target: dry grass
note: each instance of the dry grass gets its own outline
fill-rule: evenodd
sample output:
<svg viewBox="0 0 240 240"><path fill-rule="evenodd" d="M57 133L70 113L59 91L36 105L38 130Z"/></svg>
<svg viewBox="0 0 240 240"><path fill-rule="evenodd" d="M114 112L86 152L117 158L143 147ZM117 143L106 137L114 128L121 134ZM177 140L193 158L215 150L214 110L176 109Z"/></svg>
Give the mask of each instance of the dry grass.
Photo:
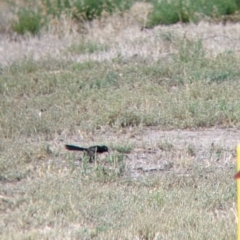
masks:
<svg viewBox="0 0 240 240"><path fill-rule="evenodd" d="M21 38L3 34L0 43L0 92L1 96L0 115L0 200L1 204L0 221L1 239L46 239L50 238L63 239L234 239L236 226L235 183L232 177L235 171L233 159L235 155L235 146L239 141L239 121L240 117L239 98L239 24L223 26L204 23L197 25L175 25L171 27L161 26L151 30L140 31L139 20L135 22L127 17L113 16L84 27L85 35L78 33L77 26L63 17L67 31L52 27L38 37L25 36ZM80 145L107 144L111 150L110 154L101 156L95 164L89 164L85 161L78 161L81 155L66 152L63 148L65 143L76 143ZM217 129L235 127L232 131ZM176 129L191 129L196 131L185 131ZM207 132L202 129L213 127Z"/></svg>
<svg viewBox="0 0 240 240"><path fill-rule="evenodd" d="M72 171L68 168L57 171L53 168L41 172L41 178L37 173L31 181L24 181L9 188L9 184L4 185L3 189L5 193L1 200L3 209L7 210L7 214L3 214L1 227L3 231L2 238L23 239L27 238L42 239L52 238L65 239L87 239L91 238L104 239L124 238L131 239L229 239L235 239L235 205L232 200L235 194L235 186L232 179L232 174L218 169L212 174L195 171L189 176L178 176L174 174L166 175L134 181L130 179L102 182L91 176L82 177L78 168Z"/></svg>

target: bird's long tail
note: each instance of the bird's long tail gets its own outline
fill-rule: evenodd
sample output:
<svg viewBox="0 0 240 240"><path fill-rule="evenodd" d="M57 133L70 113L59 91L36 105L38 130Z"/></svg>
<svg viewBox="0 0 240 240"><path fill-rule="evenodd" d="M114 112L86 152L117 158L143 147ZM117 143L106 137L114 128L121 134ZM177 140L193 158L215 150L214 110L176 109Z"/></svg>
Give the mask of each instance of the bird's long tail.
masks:
<svg viewBox="0 0 240 240"><path fill-rule="evenodd" d="M76 151L85 151L88 149L85 148L72 145L65 145L65 148L69 150Z"/></svg>

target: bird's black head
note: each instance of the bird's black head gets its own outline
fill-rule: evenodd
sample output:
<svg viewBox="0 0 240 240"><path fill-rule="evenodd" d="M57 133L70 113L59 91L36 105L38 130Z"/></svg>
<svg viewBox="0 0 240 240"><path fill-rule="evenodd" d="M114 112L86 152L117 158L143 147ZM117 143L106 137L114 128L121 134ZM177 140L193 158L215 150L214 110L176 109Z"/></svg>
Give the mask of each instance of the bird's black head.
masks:
<svg viewBox="0 0 240 240"><path fill-rule="evenodd" d="M102 150L105 152L108 152L108 147L106 146L102 146Z"/></svg>

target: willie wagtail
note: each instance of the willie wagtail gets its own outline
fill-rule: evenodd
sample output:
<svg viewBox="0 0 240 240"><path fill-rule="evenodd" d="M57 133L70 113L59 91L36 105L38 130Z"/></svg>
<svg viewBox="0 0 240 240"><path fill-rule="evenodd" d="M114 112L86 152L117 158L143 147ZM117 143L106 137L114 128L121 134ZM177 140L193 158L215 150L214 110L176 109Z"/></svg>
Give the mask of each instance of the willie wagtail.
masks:
<svg viewBox="0 0 240 240"><path fill-rule="evenodd" d="M73 151L82 151L88 155L90 159L89 160L90 163L92 163L95 158L96 154L97 153L101 153L108 152L108 147L103 145L104 146L95 145L97 146L92 146L88 148L78 147L80 146L69 145L65 145L66 149Z"/></svg>

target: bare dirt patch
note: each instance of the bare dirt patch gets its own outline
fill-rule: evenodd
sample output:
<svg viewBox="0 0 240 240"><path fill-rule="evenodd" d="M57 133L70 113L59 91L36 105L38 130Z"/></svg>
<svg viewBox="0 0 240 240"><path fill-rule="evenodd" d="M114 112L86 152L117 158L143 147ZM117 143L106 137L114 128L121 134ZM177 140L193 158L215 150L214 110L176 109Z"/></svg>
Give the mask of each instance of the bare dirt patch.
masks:
<svg viewBox="0 0 240 240"><path fill-rule="evenodd" d="M123 135L113 136L109 136L106 138L112 142L123 142L125 141L131 143L134 147L133 151L128 156L128 163L130 164L133 174L144 172L144 173L151 172L162 172L172 170L179 171L179 166L181 173L186 167L186 171L192 169L194 166L199 164L208 167L222 167L226 166L230 167L235 165L235 150L237 145L240 141L240 130L234 129L223 129L211 128L213 129L193 130L181 130L163 131L155 129L145 129L140 135L133 135L127 133Z"/></svg>
<svg viewBox="0 0 240 240"><path fill-rule="evenodd" d="M47 144L55 149L62 149L61 152L67 152L64 148L64 143L70 143L82 146L88 146L103 143L109 145L111 150L110 154L114 153L114 146L121 145L129 145L132 149L130 153L124 154L125 156L127 167L130 171L130 175L134 178L140 176L153 173L158 174L169 173L188 174L193 171L196 167L206 168L206 173L209 169L210 173L215 168L226 168L226 171L235 167L236 147L240 142L240 130L236 129L222 129L216 128L197 130L177 130L163 131L158 129L148 128L144 128L138 133L133 129L128 129L123 132L113 133L96 133L89 138L80 138L79 135L59 141L55 141L53 146L51 141ZM61 166L61 161L65 162L65 159L59 159L59 163ZM76 157L82 156L77 153L76 152ZM75 162L78 166L78 161Z"/></svg>

